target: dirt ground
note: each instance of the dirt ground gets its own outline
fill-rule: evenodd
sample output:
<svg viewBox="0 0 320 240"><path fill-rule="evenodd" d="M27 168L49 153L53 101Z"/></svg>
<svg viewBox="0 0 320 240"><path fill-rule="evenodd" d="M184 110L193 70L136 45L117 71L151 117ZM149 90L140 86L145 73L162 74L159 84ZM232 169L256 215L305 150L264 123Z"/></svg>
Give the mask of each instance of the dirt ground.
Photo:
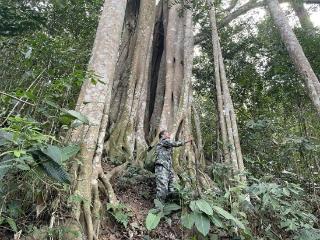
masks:
<svg viewBox="0 0 320 240"><path fill-rule="evenodd" d="M163 219L161 221L158 227L154 230L150 232L145 228L145 219L150 209L154 207L153 201L155 196L155 183L153 174L149 173L146 171L135 171L129 168L125 173L113 180L115 191L120 202L125 204L130 209L133 214L126 229L119 224L117 224L113 221L109 221L105 226L104 224L101 234L101 239L106 240L118 240L122 239L139 240L174 240L183 239L183 232L179 223L180 219L175 213L171 217L171 223Z"/></svg>

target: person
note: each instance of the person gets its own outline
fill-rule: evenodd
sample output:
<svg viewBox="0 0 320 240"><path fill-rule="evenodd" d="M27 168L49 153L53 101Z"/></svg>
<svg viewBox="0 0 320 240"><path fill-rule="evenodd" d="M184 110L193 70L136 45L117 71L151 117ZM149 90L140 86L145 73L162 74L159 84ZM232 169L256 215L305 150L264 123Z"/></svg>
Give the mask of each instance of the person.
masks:
<svg viewBox="0 0 320 240"><path fill-rule="evenodd" d="M173 187L174 179L174 175L172 165L172 148L182 146L187 143L192 142L192 139L184 142L178 141L174 141L170 139L170 133L166 130L162 130L159 134L159 142L156 147L155 175L156 179L156 197L160 202L165 202L169 194L174 194L174 185Z"/></svg>

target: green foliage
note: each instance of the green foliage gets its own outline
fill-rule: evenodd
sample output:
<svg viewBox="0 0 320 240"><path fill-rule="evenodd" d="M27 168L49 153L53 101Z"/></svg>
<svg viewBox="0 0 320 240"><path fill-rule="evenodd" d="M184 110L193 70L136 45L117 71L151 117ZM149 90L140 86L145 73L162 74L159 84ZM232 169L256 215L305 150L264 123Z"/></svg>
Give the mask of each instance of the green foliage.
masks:
<svg viewBox="0 0 320 240"><path fill-rule="evenodd" d="M126 228L130 219L131 216L132 218L132 213L129 208L125 205L121 203L117 204L113 204L109 203L107 205L107 209L110 214L114 217L117 222L121 224Z"/></svg>
<svg viewBox="0 0 320 240"><path fill-rule="evenodd" d="M181 208L180 206L174 203L168 203L164 204L158 200L156 199L154 200L155 208L150 210L146 218L146 223L145 221L146 227L149 231L150 231L156 228L158 225L162 217L168 216L173 212L180 210Z"/></svg>
<svg viewBox="0 0 320 240"><path fill-rule="evenodd" d="M21 171L36 171L40 169L47 173L47 175L62 183L70 183L70 178L63 168L63 164L77 153L81 149L76 145L72 145L62 148L48 143L55 139L42 133L38 123L30 119L18 117L9 117L9 127L0 129L0 140L1 144L0 149L2 153L0 157L0 178L4 178L6 174Z"/></svg>
<svg viewBox="0 0 320 240"><path fill-rule="evenodd" d="M149 212L146 218L146 228L150 231L156 228L158 225L161 219L161 216L159 214L155 214L151 212Z"/></svg>

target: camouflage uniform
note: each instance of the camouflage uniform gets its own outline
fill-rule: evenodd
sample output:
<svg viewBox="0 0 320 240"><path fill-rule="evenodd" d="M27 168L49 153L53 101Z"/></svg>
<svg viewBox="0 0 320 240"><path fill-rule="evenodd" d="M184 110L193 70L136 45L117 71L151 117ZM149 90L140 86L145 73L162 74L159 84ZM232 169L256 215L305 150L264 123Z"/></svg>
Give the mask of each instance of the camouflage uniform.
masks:
<svg viewBox="0 0 320 240"><path fill-rule="evenodd" d="M157 191L156 196L160 201L164 202L169 193L172 193L174 190L173 185L174 179L174 175L172 165L172 148L181 146L185 144L185 142L175 141L169 140L171 139L161 138L156 148L157 156L155 164L155 171Z"/></svg>

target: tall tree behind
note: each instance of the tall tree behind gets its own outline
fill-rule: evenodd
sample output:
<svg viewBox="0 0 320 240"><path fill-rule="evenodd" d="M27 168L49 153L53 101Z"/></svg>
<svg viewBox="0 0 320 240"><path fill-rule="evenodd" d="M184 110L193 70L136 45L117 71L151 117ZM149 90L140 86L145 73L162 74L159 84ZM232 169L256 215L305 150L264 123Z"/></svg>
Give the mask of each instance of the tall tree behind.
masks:
<svg viewBox="0 0 320 240"><path fill-rule="evenodd" d="M268 6L273 20L276 26L279 30L281 37L296 68L297 72L301 75L305 82L305 85L310 98L319 115L320 115L320 83L303 51L302 47L296 37L287 20L286 17L282 11L278 0L266 0Z"/></svg>
<svg viewBox="0 0 320 240"><path fill-rule="evenodd" d="M212 0L207 0L208 5L212 8L209 11L210 19L212 30L212 40L214 61L215 75L215 81L217 96L218 110L220 130L222 142L223 154L223 159L227 162L231 161L233 168L235 172L244 170L243 158L242 155L236 120L236 117L232 100L230 94L222 55L217 28L214 5Z"/></svg>
<svg viewBox="0 0 320 240"><path fill-rule="evenodd" d="M308 13L308 12L304 6L304 5L303 1L299 0L292 0L291 3L292 6L295 12L298 17L302 28L306 30L306 31L309 35L313 35L315 33L313 24L311 21L310 16Z"/></svg>

